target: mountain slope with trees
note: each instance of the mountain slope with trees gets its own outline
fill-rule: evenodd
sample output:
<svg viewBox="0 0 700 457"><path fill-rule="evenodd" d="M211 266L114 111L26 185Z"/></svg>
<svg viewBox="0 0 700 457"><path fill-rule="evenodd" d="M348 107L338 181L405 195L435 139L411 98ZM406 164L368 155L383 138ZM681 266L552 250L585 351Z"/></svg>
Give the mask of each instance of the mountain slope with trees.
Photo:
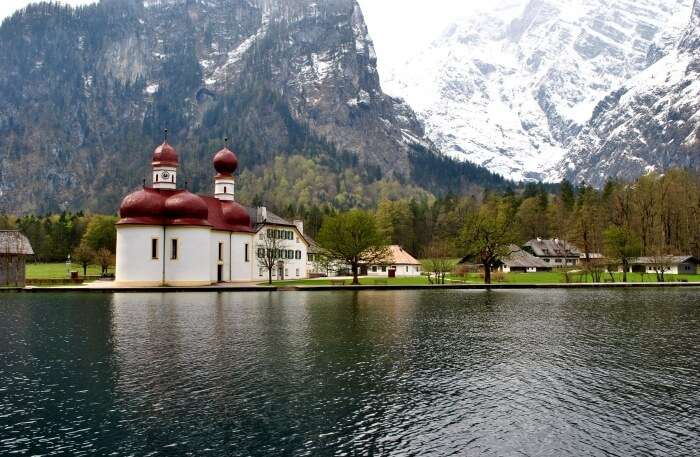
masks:
<svg viewBox="0 0 700 457"><path fill-rule="evenodd" d="M3 22L0 33L0 211L19 213L50 213L69 209L115 212L120 198L147 178L151 151L161 140L165 126L181 156L181 176L191 190L209 193L211 185L211 157L221 146L221 138L229 136L245 170L262 177L276 157L308 157L338 178L338 188L353 180L366 185L382 181L418 185L432 192L465 191L476 185L503 186L505 180L471 164L457 165L438 156L410 107L382 92L376 67L376 55L356 0L204 0L171 0L146 3L134 0L103 0L98 4L76 9L49 3L31 5Z"/></svg>

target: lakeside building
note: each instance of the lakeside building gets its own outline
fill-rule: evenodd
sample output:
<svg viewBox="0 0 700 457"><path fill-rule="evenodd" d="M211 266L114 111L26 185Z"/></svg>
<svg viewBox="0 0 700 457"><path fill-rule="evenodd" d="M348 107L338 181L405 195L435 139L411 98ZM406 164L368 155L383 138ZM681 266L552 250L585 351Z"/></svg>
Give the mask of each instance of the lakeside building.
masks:
<svg viewBox="0 0 700 457"><path fill-rule="evenodd" d="M577 266L580 262L582 252L575 246L567 241L558 239L544 239L538 238L529 241L522 247L531 254L556 268L558 267Z"/></svg>
<svg viewBox="0 0 700 457"><path fill-rule="evenodd" d="M0 230L0 287L24 287L26 282L26 258L34 253L33 249L28 239L21 232L13 230Z"/></svg>
<svg viewBox="0 0 700 457"><path fill-rule="evenodd" d="M553 267L552 264L545 262L544 260L533 255L514 244L510 246L511 253L508 256L503 258L499 261L501 265L500 269L505 273L516 272L525 273L548 272L552 271Z"/></svg>
<svg viewBox="0 0 700 457"><path fill-rule="evenodd" d="M304 238L302 222L290 222L270 212L264 207L248 208L235 201L235 173L238 167L238 160L235 154L226 147L213 156L213 166L216 173L213 180L213 195L196 195L185 189L177 189L179 159L176 150L166 141L154 151L152 159L152 186L143 188L125 197L119 209L120 219L117 226L116 283L138 287L155 286L197 286L228 282L247 282L267 279L268 271L261 259L273 244L275 263L272 274L275 279L301 279L307 277L307 259L308 241Z"/></svg>
<svg viewBox="0 0 700 457"><path fill-rule="evenodd" d="M681 256L663 255L665 256L645 257L640 257L629 260L629 272L638 273L647 273L654 274L658 272L673 275L685 274L690 275L696 275L698 270L699 260L693 256Z"/></svg>
<svg viewBox="0 0 700 457"><path fill-rule="evenodd" d="M375 265L368 265L366 275L371 276L404 277L416 277L422 274L421 263L399 245L392 245L388 247L389 254L385 260L379 264Z"/></svg>
<svg viewBox="0 0 700 457"><path fill-rule="evenodd" d="M422 264L406 251L400 245L392 245L387 247L389 254L384 261L375 265L360 265L359 276L384 277L414 277L421 276L422 272ZM313 239L306 237L309 243L307 271L310 277L329 277L348 276L352 275L350 266L338 261L326 260L323 255L323 250Z"/></svg>

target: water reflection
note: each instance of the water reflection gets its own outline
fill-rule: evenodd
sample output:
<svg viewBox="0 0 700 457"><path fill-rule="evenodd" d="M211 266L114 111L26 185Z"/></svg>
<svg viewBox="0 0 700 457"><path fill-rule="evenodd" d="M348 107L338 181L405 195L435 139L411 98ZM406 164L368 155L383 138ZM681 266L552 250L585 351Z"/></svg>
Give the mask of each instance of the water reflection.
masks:
<svg viewBox="0 0 700 457"><path fill-rule="evenodd" d="M700 300L696 291L552 291L533 293L518 291L409 291L345 293L260 293L65 295L6 295L0 303L0 382L0 453L39 454L58 451L75 455L114 452L118 455L211 453L232 455L403 454L561 455L632 454L686 455L698 446L698 416Z"/></svg>

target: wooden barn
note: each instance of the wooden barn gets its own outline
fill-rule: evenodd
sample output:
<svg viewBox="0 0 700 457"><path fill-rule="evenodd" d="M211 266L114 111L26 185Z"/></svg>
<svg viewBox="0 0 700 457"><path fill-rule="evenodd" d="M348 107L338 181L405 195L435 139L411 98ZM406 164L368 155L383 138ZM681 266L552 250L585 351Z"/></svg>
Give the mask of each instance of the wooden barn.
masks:
<svg viewBox="0 0 700 457"><path fill-rule="evenodd" d="M34 254L33 250L29 241L23 234L18 231L0 231L0 287L23 287L25 284L25 273L26 257Z"/></svg>

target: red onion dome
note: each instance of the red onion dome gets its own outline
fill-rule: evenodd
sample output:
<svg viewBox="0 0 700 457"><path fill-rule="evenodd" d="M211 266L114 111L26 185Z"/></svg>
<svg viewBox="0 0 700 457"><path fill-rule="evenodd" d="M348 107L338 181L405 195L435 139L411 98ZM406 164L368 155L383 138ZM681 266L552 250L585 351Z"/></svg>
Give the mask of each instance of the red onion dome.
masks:
<svg viewBox="0 0 700 457"><path fill-rule="evenodd" d="M237 170L238 164L238 160L236 156L232 151L227 148L224 148L216 154L213 160L214 167L217 172L220 176L224 176L229 177Z"/></svg>
<svg viewBox="0 0 700 457"><path fill-rule="evenodd" d="M165 211L165 198L158 192L152 189L142 189L125 197L120 206L119 212L121 219L120 224L141 224L145 225L150 224L161 225Z"/></svg>
<svg viewBox="0 0 700 457"><path fill-rule="evenodd" d="M232 226L250 228L251 224L251 219L249 213L243 206L236 202L222 202L222 212L226 223Z"/></svg>
<svg viewBox="0 0 700 457"><path fill-rule="evenodd" d="M207 221L208 217L208 208L206 202L201 198L187 191L182 191L168 198L165 202L165 214L172 224L179 225L210 225Z"/></svg>
<svg viewBox="0 0 700 457"><path fill-rule="evenodd" d="M178 155L175 149L165 141L165 142L154 150L152 161L152 165L156 166L177 167L179 162Z"/></svg>

